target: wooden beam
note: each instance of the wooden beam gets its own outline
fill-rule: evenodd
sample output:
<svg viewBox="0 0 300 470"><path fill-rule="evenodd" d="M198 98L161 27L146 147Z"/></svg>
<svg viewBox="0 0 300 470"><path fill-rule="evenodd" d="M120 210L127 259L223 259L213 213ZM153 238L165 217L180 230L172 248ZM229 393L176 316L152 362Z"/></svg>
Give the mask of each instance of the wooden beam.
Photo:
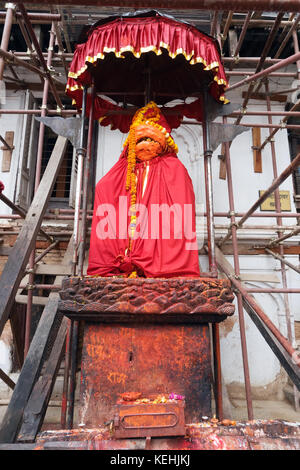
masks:
<svg viewBox="0 0 300 470"><path fill-rule="evenodd" d="M0 442L10 443L14 443L22 423L23 415L32 391L42 369L45 359L46 353L52 350L57 334L58 329L61 325L62 317L57 312L59 297L58 293L52 292L48 298L48 302L44 310L31 343L12 396L1 424L0 433ZM73 240L71 239L63 259L64 266L71 262L73 251ZM57 277L54 282L57 283L60 279Z"/></svg>
<svg viewBox="0 0 300 470"><path fill-rule="evenodd" d="M68 326L68 319L64 316L63 318L49 358L46 363L43 372L33 389L23 414L23 422L20 431L18 435L17 442L34 442L37 435L41 427L48 405L56 379L63 355L67 328Z"/></svg>
<svg viewBox="0 0 300 470"><path fill-rule="evenodd" d="M226 171L225 154L225 144L223 143L222 142L221 153L218 157L220 161L219 174L219 178L225 180L226 180Z"/></svg>
<svg viewBox="0 0 300 470"><path fill-rule="evenodd" d="M254 172L257 173L262 173L262 151L260 150L261 142L261 129L258 127L253 127L252 130L252 136L253 144L252 148L253 152L253 158Z"/></svg>
<svg viewBox="0 0 300 470"><path fill-rule="evenodd" d="M7 443L14 443L22 420L24 409L28 400L33 387L39 375L44 361L51 335L55 329L57 323L58 293L54 296L52 296L43 312L35 334L33 338L27 355L22 368L11 398L2 421L0 431L0 442Z"/></svg>
<svg viewBox="0 0 300 470"><path fill-rule="evenodd" d="M0 280L0 336L8 318L13 303L21 280L29 259L30 254L35 246L37 235L40 229L41 225L53 187L63 159L67 143L67 139L59 135L43 176L27 214L25 220L15 243L3 270Z"/></svg>

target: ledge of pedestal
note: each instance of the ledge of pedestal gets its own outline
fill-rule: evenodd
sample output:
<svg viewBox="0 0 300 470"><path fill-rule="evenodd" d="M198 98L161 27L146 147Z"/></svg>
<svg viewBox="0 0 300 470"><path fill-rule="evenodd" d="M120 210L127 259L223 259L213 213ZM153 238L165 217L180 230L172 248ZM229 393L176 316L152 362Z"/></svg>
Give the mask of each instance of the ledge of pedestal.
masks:
<svg viewBox="0 0 300 470"><path fill-rule="evenodd" d="M234 297L229 279L199 278L130 278L85 276L87 277L68 277L63 280L60 295L59 311L70 318L81 320L105 322L148 322L160 322L183 323L190 322L194 323L221 322L234 313L234 305L232 304Z"/></svg>

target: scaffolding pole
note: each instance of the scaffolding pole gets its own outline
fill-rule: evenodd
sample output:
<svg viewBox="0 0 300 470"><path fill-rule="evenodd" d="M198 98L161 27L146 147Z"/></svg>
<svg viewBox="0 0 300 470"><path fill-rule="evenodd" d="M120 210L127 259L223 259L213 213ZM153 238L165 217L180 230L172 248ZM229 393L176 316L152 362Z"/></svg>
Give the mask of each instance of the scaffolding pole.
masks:
<svg viewBox="0 0 300 470"><path fill-rule="evenodd" d="M236 223L236 228L239 229L252 213L264 202L266 198L276 190L282 182L286 180L300 163L300 152L291 163L273 182L269 188L265 191L251 207L245 215ZM221 246L232 237L232 229L229 229L228 234L219 242L219 246Z"/></svg>
<svg viewBox="0 0 300 470"><path fill-rule="evenodd" d="M242 353L244 376L246 399L247 405L248 419L253 420L253 409L251 393L250 375L248 357L245 324L242 297L240 293L237 293L237 299L239 322L240 336ZM229 205L230 216L232 231L232 240L234 264L234 271L236 276L240 276L240 271L237 236L237 230L235 216L234 196L231 166L230 149L229 143L225 142L225 158L227 181L227 186ZM225 116L222 123L227 124L227 118Z"/></svg>

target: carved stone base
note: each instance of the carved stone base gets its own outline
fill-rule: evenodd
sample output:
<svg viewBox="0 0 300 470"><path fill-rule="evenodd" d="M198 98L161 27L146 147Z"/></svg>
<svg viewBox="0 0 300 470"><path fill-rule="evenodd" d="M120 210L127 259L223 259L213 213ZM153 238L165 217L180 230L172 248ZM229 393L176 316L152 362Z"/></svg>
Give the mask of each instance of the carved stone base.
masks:
<svg viewBox="0 0 300 470"><path fill-rule="evenodd" d="M211 415L211 348L208 322L221 322L234 312L233 297L229 280L205 278L189 279L185 278L159 279L140 278L130 279L118 278L72 277L63 280L59 310L70 318L77 320L84 320L84 330L81 365L80 413L82 425L99 426L113 418L117 401L122 393L142 392L143 396L175 393L185 396L185 414L186 422L198 422L202 415Z"/></svg>
<svg viewBox="0 0 300 470"><path fill-rule="evenodd" d="M120 321L148 321L184 321L201 322L221 322L228 316L234 314L233 294L230 288L230 281L226 279L196 278L198 279L180 278L165 279L143 278L128 279L120 278L86 277L82 278L76 277L71 277L63 280L62 287L60 294L61 299L59 307L60 311L66 315L73 318L105 322Z"/></svg>

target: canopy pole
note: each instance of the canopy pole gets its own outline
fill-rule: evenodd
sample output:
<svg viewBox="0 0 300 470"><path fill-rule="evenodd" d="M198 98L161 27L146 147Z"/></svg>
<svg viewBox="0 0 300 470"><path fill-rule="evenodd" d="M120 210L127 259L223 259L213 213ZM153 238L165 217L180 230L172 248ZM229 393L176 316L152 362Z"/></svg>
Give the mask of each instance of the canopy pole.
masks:
<svg viewBox="0 0 300 470"><path fill-rule="evenodd" d="M215 254L215 236L213 218L213 196L212 175L211 162L212 154L209 122L207 118L207 91L206 88L202 96L203 110L203 120L202 124L203 130L203 138L204 160L205 189L206 201L207 224L208 248L209 270L212 274L217 275L217 268Z"/></svg>
<svg viewBox="0 0 300 470"><path fill-rule="evenodd" d="M79 329L79 321L71 320L71 324L68 325L68 338L66 355L68 367L71 370L65 373L64 380L66 381L64 385L64 400L66 400L66 394L68 394L68 407L66 411L66 405L65 401L63 406L61 420L66 423L67 429L72 429L73 425L74 408L76 381L76 363ZM80 139L79 148L76 149L76 153L78 160L77 171L76 194L75 204L74 223L73 241L74 251L72 265L72 275L76 276L76 271L78 271L78 247L80 219L81 195L83 184L83 178L84 158L86 157L85 138L86 107L87 103L87 86L83 88L82 105Z"/></svg>

